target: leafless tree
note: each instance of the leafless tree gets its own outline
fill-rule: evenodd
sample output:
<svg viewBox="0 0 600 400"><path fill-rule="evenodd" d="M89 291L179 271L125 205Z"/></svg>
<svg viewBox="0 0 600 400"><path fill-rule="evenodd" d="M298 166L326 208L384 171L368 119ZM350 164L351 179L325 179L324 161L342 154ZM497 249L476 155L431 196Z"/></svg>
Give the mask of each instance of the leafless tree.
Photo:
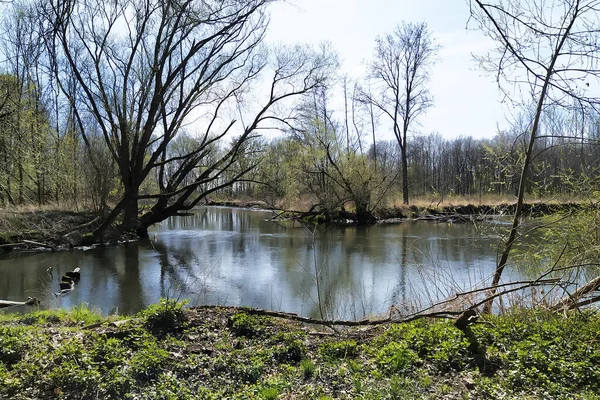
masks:
<svg viewBox="0 0 600 400"><path fill-rule="evenodd" d="M393 33L376 39L375 56L370 65L370 76L375 82L374 90L377 94L363 93L363 97L390 119L393 125L393 131L401 151L402 173L402 188L404 205L409 203L408 167L407 136L412 123L428 109L434 103L428 89L430 69L435 62L438 53L439 47L432 38L425 23L402 23L396 27Z"/></svg>
<svg viewBox="0 0 600 400"><path fill-rule="evenodd" d="M90 116L99 128L119 169L124 195L95 233L99 235L123 213L123 228L145 236L148 226L193 207L210 193L241 179L254 166L225 175L245 148L244 143L252 139L265 122L281 120L270 111L276 103L307 92L324 83L336 61L324 51L314 51L304 47L286 48L266 54L262 44L268 23L266 8L273 0L157 0L137 1L119 0L103 3L87 0L54 0L45 6L51 48L60 49L54 54L56 79L65 82L70 75L75 77L79 86L77 94L71 101L80 105L75 109L84 140L89 143L82 122ZM267 73L271 74L269 92L263 104L255 108L249 124L241 124L226 111L236 107L252 83ZM181 129L195 122L194 126L201 131L197 146L184 155L169 156L169 145ZM214 156L214 144L236 133L238 138L226 153ZM158 191L140 193L141 186L155 171L158 181ZM138 218L138 202L142 199L154 201L149 212ZM192 183L186 178L193 170L196 175Z"/></svg>
<svg viewBox="0 0 600 400"><path fill-rule="evenodd" d="M520 1L512 0L486 1L476 0L471 5L471 14L480 29L497 43L495 50L480 60L484 68L495 73L500 88L507 98L521 104L536 104L530 126L527 147L522 165L514 219L493 277L492 288L498 285L516 239L523 210L524 197L535 145L540 136L540 121L546 107L559 105L569 107L575 102L597 108L600 99L594 95L594 87L598 87L600 71L598 64L600 54L598 46L598 34L600 2L592 0L528 0ZM490 300L483 309L489 313L493 304Z"/></svg>

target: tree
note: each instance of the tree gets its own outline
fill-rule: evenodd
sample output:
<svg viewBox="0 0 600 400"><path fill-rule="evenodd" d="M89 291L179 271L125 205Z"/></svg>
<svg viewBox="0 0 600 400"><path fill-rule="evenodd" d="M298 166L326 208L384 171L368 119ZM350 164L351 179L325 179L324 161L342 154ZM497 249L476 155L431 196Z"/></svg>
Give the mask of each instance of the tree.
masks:
<svg viewBox="0 0 600 400"><path fill-rule="evenodd" d="M319 52L305 47L282 48L267 54L261 46L268 23L266 8L273 0L211 0L139 1L117 0L107 3L84 0L53 0L44 8L49 32L48 50L53 52L55 74L62 88L70 75L75 77L79 88L75 96L70 96L83 139L90 146L82 122L90 119L97 125L117 165L123 189L122 198L95 232L98 236L123 213L122 230L134 230L140 235L146 235L148 226L190 209L209 194L241 179L254 165L225 179L225 173L243 152L244 143L252 139L264 123L282 119L270 112L275 104L310 91L324 83L337 62L323 47ZM256 110L249 124L242 126L226 112L237 107L252 83L268 71L271 73L269 95ZM181 129L193 121L198 129L198 144L183 155L169 154L169 145ZM215 158L213 146L237 132L237 139L227 152ZM158 192L140 193L141 185L153 174L157 178ZM139 200L153 201L148 213L138 217ZM190 182L188 177L193 171L196 177ZM207 185L220 180L218 185Z"/></svg>
<svg viewBox="0 0 600 400"><path fill-rule="evenodd" d="M412 124L434 103L427 87L431 67L436 60L439 48L432 38L425 23L402 23L396 27L393 33L376 38L375 57L370 66L370 76L375 82L378 93L374 95L368 92L363 92L363 97L388 117L392 123L394 134L401 151L402 173L402 188L404 205L409 203L407 136Z"/></svg>
<svg viewBox="0 0 600 400"><path fill-rule="evenodd" d="M360 224L372 223L375 219L373 213L374 209L379 206L397 176L393 171L388 173L376 169L374 160L363 153L361 140L365 124L360 123L356 114L354 98L352 102L352 122L353 130L344 132L343 126L350 126L345 112L344 122L335 120L328 104L328 93L323 90L302 108L303 112L297 120L293 130L295 140L298 144L299 154L298 160L299 168L298 181L303 185L305 190L314 196L317 200L316 208L334 218L339 208L342 212L343 218L348 218L344 208L348 205L354 208L354 220ZM342 88L346 94L347 82L343 82Z"/></svg>
<svg viewBox="0 0 600 400"><path fill-rule="evenodd" d="M589 90L590 81L597 84L600 73L598 66L599 56L597 25L600 3L590 0L544 1L540 0L483 2L476 0L470 12L482 31L496 42L497 46L494 52L480 59L483 66L496 74L500 89L509 99L526 104L535 104L535 110L531 121L526 149L523 159L513 222L492 280L492 288L498 285L516 239L523 209L526 187L534 154L534 147L540 135L540 121L546 106L550 104L568 107L575 101L580 104L587 104L596 107L600 102ZM484 306L484 312L491 312L492 301ZM524 94L520 99L517 94Z"/></svg>

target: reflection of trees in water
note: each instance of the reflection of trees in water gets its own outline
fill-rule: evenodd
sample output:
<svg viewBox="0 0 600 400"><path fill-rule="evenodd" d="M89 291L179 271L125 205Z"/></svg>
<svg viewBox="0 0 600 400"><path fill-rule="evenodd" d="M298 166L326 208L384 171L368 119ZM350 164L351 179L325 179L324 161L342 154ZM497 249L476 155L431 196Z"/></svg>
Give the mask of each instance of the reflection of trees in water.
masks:
<svg viewBox="0 0 600 400"><path fill-rule="evenodd" d="M125 298L122 295L119 307L119 313L130 314L136 312L145 306L142 296L143 293L140 276L140 249L138 244L127 246L124 249L124 261L125 263L124 274L121 280L121 290L129 295Z"/></svg>
<svg viewBox="0 0 600 400"><path fill-rule="evenodd" d="M211 272L210 268L202 266L198 256L193 250L191 242L179 242L177 246L169 245L161 241L157 241L153 244L157 253L157 257L160 268L159 284L161 297L179 299L183 297L190 297L191 294L202 297L206 297L208 289L206 286L206 282ZM200 298L196 298L195 301L200 301Z"/></svg>

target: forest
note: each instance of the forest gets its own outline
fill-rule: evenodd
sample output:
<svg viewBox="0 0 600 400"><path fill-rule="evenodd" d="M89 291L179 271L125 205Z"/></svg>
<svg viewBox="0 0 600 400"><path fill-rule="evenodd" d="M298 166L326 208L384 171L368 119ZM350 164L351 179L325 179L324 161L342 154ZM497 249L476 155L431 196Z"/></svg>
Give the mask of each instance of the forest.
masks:
<svg viewBox="0 0 600 400"><path fill-rule="evenodd" d="M531 154L524 191L531 199L581 199L598 175L598 140L600 136L600 120L593 99L570 88L555 87L562 97L545 103L533 138L532 123L536 116L535 97L524 100L509 130L485 133L492 139L446 138L443 131L419 135L416 126L433 104L428 75L440 49L425 23L401 22L394 31L378 37L362 80L338 75L339 59L328 46L269 46L265 38L269 0L212 4L116 2L106 6L84 1L18 1L4 4L0 50L0 203L3 207L59 205L77 210L92 209L106 216L96 234L118 221L122 229L136 229L143 235L148 226L215 198L240 198L262 200L274 208L316 208L328 212L343 209L355 210L359 221L371 221L374 209L425 197L435 204L459 195L484 202L491 197L516 200L526 153ZM578 82L597 71L591 67L585 70L555 71L557 78ZM393 131L396 140L380 140L381 135ZM574 52L579 57L595 63L595 56ZM532 85L537 85L535 71L526 71ZM482 15L479 21L482 30L490 29ZM548 55L539 53L541 68Z"/></svg>

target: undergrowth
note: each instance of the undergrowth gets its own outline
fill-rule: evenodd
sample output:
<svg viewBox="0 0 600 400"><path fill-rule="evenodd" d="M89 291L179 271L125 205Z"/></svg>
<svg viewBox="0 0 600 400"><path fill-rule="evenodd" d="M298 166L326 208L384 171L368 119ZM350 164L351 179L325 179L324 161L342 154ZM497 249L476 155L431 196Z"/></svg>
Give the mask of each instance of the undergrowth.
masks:
<svg viewBox="0 0 600 400"><path fill-rule="evenodd" d="M117 399L128 398L151 399L430 399L507 399L599 399L600 387L600 315L592 311L565 317L541 311L516 311L508 315L483 318L471 329L486 352L484 364L477 364L464 335L449 322L423 320L365 330L343 331L334 335L292 322L251 314L235 309L184 309L184 303L163 300L116 326L83 306L69 311L45 311L22 315L3 315L0 319L0 399ZM99 321L107 322L99 326L86 326Z"/></svg>

